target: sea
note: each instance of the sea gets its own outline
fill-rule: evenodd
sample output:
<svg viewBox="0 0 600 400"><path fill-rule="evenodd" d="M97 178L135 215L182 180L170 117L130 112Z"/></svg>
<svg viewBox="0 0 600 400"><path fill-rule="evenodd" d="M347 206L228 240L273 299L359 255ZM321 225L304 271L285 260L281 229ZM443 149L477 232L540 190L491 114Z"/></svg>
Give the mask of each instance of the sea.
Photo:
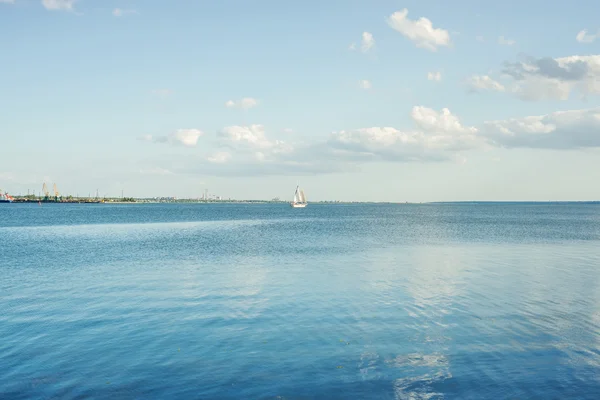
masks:
<svg viewBox="0 0 600 400"><path fill-rule="evenodd" d="M0 204L0 399L584 399L600 399L600 204L570 203L341 204L310 204L303 210L283 204L14 204Z"/></svg>

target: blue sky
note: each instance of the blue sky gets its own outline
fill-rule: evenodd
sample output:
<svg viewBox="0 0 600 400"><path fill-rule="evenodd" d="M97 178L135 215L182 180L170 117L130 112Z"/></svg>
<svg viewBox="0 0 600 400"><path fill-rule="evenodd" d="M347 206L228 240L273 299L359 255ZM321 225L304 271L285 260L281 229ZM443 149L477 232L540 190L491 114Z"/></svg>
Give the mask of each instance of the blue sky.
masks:
<svg viewBox="0 0 600 400"><path fill-rule="evenodd" d="M290 198L297 182L304 187L310 199L402 201L499 200L573 200L600 199L600 45L597 1L579 1L574 8L558 2L402 1L293 1L23 0L0 0L0 48L3 52L0 91L0 188L14 194L41 190L42 182L56 183L62 193L120 195L198 197L207 189L213 194L236 198Z"/></svg>

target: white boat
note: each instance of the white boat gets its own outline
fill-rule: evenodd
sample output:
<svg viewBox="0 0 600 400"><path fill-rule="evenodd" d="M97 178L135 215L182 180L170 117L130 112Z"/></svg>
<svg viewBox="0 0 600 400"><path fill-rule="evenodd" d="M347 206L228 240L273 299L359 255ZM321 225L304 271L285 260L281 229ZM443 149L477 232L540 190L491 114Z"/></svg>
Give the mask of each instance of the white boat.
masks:
<svg viewBox="0 0 600 400"><path fill-rule="evenodd" d="M307 206L307 202L306 197L303 190L298 186L297 186L294 194L294 198L293 202L290 203L291 207L296 208L303 208Z"/></svg>

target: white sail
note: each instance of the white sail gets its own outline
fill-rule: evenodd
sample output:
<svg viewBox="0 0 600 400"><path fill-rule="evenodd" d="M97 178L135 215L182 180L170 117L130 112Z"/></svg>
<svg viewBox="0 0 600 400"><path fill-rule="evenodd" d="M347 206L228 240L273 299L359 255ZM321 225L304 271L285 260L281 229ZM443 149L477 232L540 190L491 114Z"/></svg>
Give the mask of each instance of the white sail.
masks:
<svg viewBox="0 0 600 400"><path fill-rule="evenodd" d="M297 186L294 194L294 198L292 203L291 204L292 207L298 208L302 208L306 207L307 204L306 197L303 190L298 186Z"/></svg>
<svg viewBox="0 0 600 400"><path fill-rule="evenodd" d="M306 199L305 195L303 190L300 190L300 201L301 203L305 203L307 202Z"/></svg>
<svg viewBox="0 0 600 400"><path fill-rule="evenodd" d="M294 198L293 202L296 203L300 202L299 189L297 186L295 193L294 194Z"/></svg>

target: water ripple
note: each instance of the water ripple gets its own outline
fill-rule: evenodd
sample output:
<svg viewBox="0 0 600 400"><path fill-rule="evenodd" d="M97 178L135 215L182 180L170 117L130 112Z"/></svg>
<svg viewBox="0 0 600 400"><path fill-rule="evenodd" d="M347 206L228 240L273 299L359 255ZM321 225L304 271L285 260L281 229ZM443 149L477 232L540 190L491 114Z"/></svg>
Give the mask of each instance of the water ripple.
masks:
<svg viewBox="0 0 600 400"><path fill-rule="evenodd" d="M600 383L600 207L589 205L558 206L542 205L311 206L300 213L275 205L193 205L12 207L0 210L0 273L0 399L200 398L205 399L334 399L338 398L399 399L563 398L596 399Z"/></svg>

